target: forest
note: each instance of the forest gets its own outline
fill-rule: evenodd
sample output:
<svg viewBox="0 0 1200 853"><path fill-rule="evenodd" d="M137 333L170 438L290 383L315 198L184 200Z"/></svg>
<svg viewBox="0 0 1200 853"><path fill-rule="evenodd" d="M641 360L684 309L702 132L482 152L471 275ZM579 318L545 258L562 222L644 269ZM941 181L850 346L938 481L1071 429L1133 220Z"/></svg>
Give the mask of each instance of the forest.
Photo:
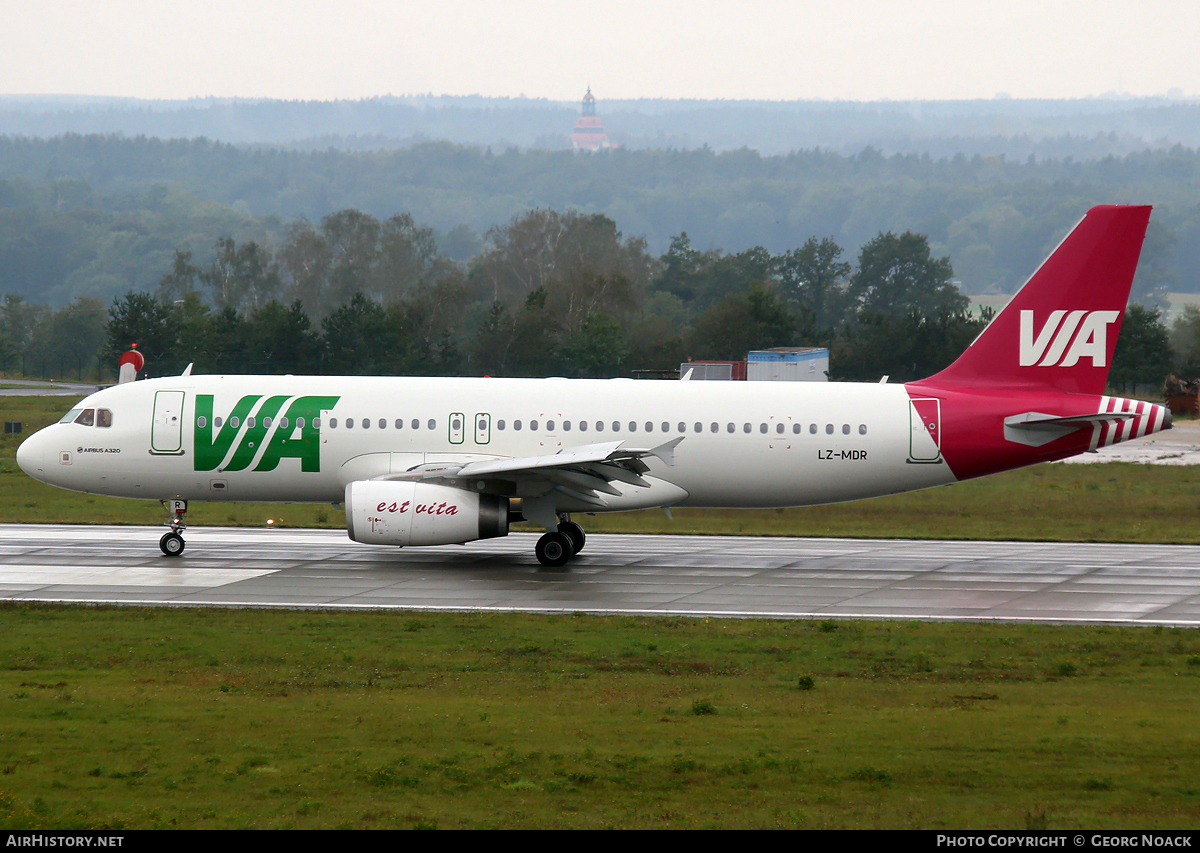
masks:
<svg viewBox="0 0 1200 853"><path fill-rule="evenodd" d="M927 154L935 158L967 155L1090 160L1156 148L1200 146L1200 103L1181 97L1120 97L920 101L722 100L644 98L610 99L600 84L593 92L608 136L625 149L712 149L719 152L748 148L769 156L816 148L849 155L871 146L887 154ZM67 96L0 96L0 135L52 138L68 134L120 134L164 139L205 138L235 145L307 150L391 150L434 139L499 151L510 149L570 150L569 134L582 103L538 98L416 94L333 101L287 101L247 98L198 98L178 100ZM583 98L585 85L581 80L578 97Z"/></svg>
<svg viewBox="0 0 1200 853"><path fill-rule="evenodd" d="M0 364L6 372L79 379L112 376L119 355L134 344L147 357L147 375L177 374L191 363L195 372L615 377L667 373L686 360L742 359L750 349L818 345L830 347L832 379L876 381L885 374L900 382L928 375L949 364L983 328L991 313L969 311L969 301L956 284L950 257L935 257L925 234L881 232L862 246L853 262L833 239L811 237L798 247L775 255L758 246L738 253L698 250L683 232L656 258L641 237L627 237L604 215L534 209L486 233L482 252L465 264L439 254L433 230L404 213L382 220L350 208L328 215L318 225L294 221L277 247L219 237L207 265L179 247L153 291L128 291L110 304L85 296L57 311L10 293L0 306ZM1134 304L1128 311L1111 378L1120 388L1155 387L1171 369L1194 371L1200 366L1200 309L1187 309L1170 339L1159 310Z"/></svg>
<svg viewBox="0 0 1200 853"><path fill-rule="evenodd" d="M734 359L753 348L839 342L849 361L875 371L867 341L846 330L880 326L924 345L908 356L917 373L941 358L932 341L960 349L979 328L967 314L967 299L954 287L949 259L931 257L927 239L914 233L882 234L865 246L855 273L834 241L811 239L798 249L774 256L759 246L736 254L695 250L686 234L677 235L666 254L654 258L641 237L625 237L613 221L600 214L533 210L487 232L484 250L465 265L438 254L433 232L403 213L382 221L352 208L328 215L317 226L295 221L275 252L256 243L219 239L215 259L203 267L181 248L153 293L130 291L112 304L106 342L109 362L133 340L168 373L192 361L199 371L609 376L626 375L633 369L669 370L688 358ZM914 335L904 324L943 324L939 334ZM875 333L871 344L896 352Z"/></svg>
<svg viewBox="0 0 1200 853"><path fill-rule="evenodd" d="M378 151L237 145L204 139L68 133L52 137L0 135L0 367L8 373L85 377L109 375L116 353L137 340L157 374L183 369L282 372L381 372L596 376L671 369L686 359L741 358L748 349L792 345L829 345L835 379L909 378L935 371L967 345L985 317L971 308L979 295L1012 293L1093 203L1150 201L1155 205L1122 344L1146 332L1114 368L1114 382L1154 385L1171 369L1194 374L1197 318L1186 310L1164 318L1167 293L1200 291L1200 151L1179 145L1087 159L885 153L870 145L850 154L815 148L770 155L751 149L619 148L585 155L563 150L483 147L431 140ZM1136 350L1139 367L1118 380Z"/></svg>

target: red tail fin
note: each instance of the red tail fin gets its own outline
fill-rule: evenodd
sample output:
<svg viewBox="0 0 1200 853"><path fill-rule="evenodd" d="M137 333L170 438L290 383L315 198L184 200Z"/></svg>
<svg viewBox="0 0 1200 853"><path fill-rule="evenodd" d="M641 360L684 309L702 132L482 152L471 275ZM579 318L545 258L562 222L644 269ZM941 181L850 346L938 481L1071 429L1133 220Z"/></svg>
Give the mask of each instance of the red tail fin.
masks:
<svg viewBox="0 0 1200 853"><path fill-rule="evenodd" d="M955 363L925 382L934 386L1047 387L1070 393L1103 394L1149 217L1151 207L1110 205L1093 208Z"/></svg>

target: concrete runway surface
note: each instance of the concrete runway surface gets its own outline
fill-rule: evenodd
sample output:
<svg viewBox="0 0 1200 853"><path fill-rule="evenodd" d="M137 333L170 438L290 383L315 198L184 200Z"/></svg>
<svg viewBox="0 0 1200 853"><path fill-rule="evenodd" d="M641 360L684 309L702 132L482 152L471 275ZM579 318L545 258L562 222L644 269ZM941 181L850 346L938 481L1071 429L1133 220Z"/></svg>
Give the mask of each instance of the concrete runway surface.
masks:
<svg viewBox="0 0 1200 853"><path fill-rule="evenodd" d="M1021 621L1200 626L1200 546L614 535L594 534L567 570L543 570L533 557L534 533L456 546L399 549L355 544L341 531L189 528L183 557L162 557L156 542L165 528L100 526L0 525L0 599L19 601L105 602L126 604L616 613L626 614L806 618L876 618Z"/></svg>

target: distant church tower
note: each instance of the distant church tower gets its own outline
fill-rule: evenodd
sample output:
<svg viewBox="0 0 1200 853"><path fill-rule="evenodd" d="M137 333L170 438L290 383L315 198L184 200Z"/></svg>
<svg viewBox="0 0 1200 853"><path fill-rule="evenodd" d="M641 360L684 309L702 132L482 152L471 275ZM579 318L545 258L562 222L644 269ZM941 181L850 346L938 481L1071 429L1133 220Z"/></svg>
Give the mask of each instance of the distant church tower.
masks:
<svg viewBox="0 0 1200 853"><path fill-rule="evenodd" d="M582 112L576 121L570 138L575 150L593 151L603 148L613 147L604 130L602 121L596 114L595 99L590 90L590 85L582 101Z"/></svg>

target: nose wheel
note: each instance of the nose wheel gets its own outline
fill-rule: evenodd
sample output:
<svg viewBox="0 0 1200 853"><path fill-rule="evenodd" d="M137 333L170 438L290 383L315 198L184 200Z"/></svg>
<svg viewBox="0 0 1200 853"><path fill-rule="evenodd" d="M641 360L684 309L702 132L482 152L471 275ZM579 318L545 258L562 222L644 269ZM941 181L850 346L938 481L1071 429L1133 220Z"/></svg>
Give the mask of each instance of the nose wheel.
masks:
<svg viewBox="0 0 1200 853"><path fill-rule="evenodd" d="M159 544L164 555L169 556L179 556L183 551L185 547L185 542L183 538L179 533L173 531L165 534L161 537Z"/></svg>
<svg viewBox="0 0 1200 853"><path fill-rule="evenodd" d="M171 530L162 536L159 543L162 553L169 557L178 557L184 550L186 544L180 532L186 527L183 518L187 510L187 501L178 499L169 501L165 500L159 501L170 514L170 519L165 523Z"/></svg>

